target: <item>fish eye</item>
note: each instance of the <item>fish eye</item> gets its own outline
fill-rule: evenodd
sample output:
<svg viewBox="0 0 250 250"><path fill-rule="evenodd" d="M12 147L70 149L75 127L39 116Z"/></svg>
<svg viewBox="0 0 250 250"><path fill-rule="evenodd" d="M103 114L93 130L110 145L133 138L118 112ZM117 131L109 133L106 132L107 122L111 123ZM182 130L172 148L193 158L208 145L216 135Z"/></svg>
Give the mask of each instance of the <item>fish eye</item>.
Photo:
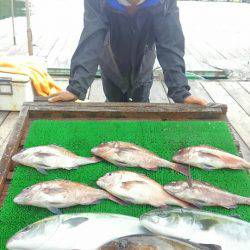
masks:
<svg viewBox="0 0 250 250"><path fill-rule="evenodd" d="M108 173L108 176L111 176L112 174L113 173Z"/></svg>

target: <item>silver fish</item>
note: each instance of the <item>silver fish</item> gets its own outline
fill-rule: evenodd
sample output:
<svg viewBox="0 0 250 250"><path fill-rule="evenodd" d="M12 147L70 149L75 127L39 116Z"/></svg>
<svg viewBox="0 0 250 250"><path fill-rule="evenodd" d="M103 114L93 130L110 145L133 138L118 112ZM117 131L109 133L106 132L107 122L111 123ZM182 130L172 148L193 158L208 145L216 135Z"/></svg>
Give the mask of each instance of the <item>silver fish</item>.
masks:
<svg viewBox="0 0 250 250"><path fill-rule="evenodd" d="M60 169L58 168L70 170L76 168L81 165L85 165L100 162L100 159L95 157L87 158L78 156L64 148L54 145L47 146L40 146L26 149L13 156L12 160L20 164L32 167L36 169L43 174L46 174L46 170L55 169Z"/></svg>
<svg viewBox="0 0 250 250"><path fill-rule="evenodd" d="M90 213L82 213L80 214L68 214L49 217L30 225L18 232L8 241L6 246L8 250L37 250L35 249L44 250L95 250L97 249L109 241L132 234L144 234L149 232L141 226L138 218L123 215Z"/></svg>
<svg viewBox="0 0 250 250"><path fill-rule="evenodd" d="M179 239L175 238L157 235L142 234L140 235L132 235L120 238L112 241L106 244L97 250L220 250L221 247L214 245L197 244L192 242Z"/></svg>
<svg viewBox="0 0 250 250"><path fill-rule="evenodd" d="M220 246L224 250L230 250L235 249L246 250L250 250L250 223L242 220L231 217L203 211L188 209L168 208L170 209L160 209L144 214L140 219L142 225L152 232L158 234L185 239L196 243L209 244L214 244Z"/></svg>
<svg viewBox="0 0 250 250"><path fill-rule="evenodd" d="M243 159L239 157L218 149L210 146L194 146L196 147L191 147L179 150L175 156L173 157L173 161L180 163L187 164L196 167L208 170L227 168L234 169L250 169L250 163Z"/></svg>
<svg viewBox="0 0 250 250"><path fill-rule="evenodd" d="M191 207L193 206L176 198L164 191L163 187L160 184L144 175L133 172L125 171L119 171L115 172L109 173L102 177L97 181L97 185L110 193L115 196L126 202L137 204L148 204L155 207L160 207L168 205L175 205L185 207Z"/></svg>
<svg viewBox="0 0 250 250"><path fill-rule="evenodd" d="M237 207L237 204L243 204L250 205L250 198L241 196L227 192L216 187L208 183L199 181L194 181L193 179L191 188L186 181L180 181L172 182L164 186L165 191L174 196L180 199L193 204L200 207L205 206L221 206L229 209Z"/></svg>
<svg viewBox="0 0 250 250"><path fill-rule="evenodd" d="M25 189L18 195L14 199L14 203L21 205L27 205L40 207L45 208L56 214L61 213L59 208L64 208L77 205L87 205L100 203L102 199L108 199L116 202L122 205L122 202L105 191L100 189L96 189L79 183L65 180L53 180L55 181L50 181L39 183Z"/></svg>
<svg viewBox="0 0 250 250"><path fill-rule="evenodd" d="M143 168L149 170L156 170L160 167L169 168L181 173L189 177L189 169L185 166L179 164L173 163L161 158L155 154L151 152L132 143L124 142L116 141L118 142L109 142L100 144L99 146L92 149L91 152L95 155L107 161L112 163L117 166L124 167L138 167Z"/></svg>

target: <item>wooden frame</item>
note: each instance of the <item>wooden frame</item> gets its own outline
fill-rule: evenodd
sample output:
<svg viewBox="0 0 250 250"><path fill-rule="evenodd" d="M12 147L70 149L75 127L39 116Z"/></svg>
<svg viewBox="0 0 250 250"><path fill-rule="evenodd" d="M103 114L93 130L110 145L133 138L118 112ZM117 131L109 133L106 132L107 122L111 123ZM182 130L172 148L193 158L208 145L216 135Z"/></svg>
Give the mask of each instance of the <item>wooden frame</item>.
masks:
<svg viewBox="0 0 250 250"><path fill-rule="evenodd" d="M78 120L101 120L105 119L134 120L216 120L227 121L226 112L227 114L227 106L220 104L212 104L206 107L203 107L195 105L173 104L161 104L139 103L62 103L50 104L47 102L41 102L27 103L24 104L18 119L10 137L2 158L0 161L0 205L7 192L8 185L12 175L13 165L11 157L23 147L26 136L28 132L30 123L34 120L40 119L63 120L61 119Z"/></svg>

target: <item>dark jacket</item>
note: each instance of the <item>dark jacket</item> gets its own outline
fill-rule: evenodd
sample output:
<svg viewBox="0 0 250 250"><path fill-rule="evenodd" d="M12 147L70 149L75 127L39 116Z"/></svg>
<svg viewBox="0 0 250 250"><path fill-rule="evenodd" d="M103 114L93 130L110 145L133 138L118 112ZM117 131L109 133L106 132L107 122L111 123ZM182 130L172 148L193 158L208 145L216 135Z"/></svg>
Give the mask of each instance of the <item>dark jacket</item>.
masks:
<svg viewBox="0 0 250 250"><path fill-rule="evenodd" d="M190 95L187 79L185 75L184 50L184 38L179 18L179 11L175 0L154 0L155 4L149 6L141 6L134 16L130 16L125 10L119 9L115 9L108 0L85 0L84 28L77 48L72 58L70 80L67 90L78 96L81 100L85 98L87 90L94 80L98 65L100 65L102 70L124 93L152 80L152 71L157 51L157 57L163 70L165 82L168 88L168 95L176 102L183 102L184 98Z"/></svg>

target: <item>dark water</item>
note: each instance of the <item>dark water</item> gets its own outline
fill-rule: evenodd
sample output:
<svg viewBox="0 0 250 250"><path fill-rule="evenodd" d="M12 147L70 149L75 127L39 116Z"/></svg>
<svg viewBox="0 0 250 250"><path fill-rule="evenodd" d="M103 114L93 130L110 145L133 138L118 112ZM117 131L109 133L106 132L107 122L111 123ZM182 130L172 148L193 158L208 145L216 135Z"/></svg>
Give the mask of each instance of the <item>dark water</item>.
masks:
<svg viewBox="0 0 250 250"><path fill-rule="evenodd" d="M11 0L0 0L0 19L2 19L6 18L11 17ZM25 0L14 0L14 11L15 17L20 16L24 16L25 14Z"/></svg>

